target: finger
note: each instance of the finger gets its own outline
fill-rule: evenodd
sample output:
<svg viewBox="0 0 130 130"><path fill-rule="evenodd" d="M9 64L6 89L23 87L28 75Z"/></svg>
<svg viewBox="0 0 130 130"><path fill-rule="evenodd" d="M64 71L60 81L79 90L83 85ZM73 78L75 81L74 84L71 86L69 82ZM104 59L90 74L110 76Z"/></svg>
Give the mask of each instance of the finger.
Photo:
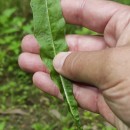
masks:
<svg viewBox="0 0 130 130"><path fill-rule="evenodd" d="M32 72L43 71L48 73L48 71L46 67L43 63L39 55L25 52L26 53L22 53L19 57L18 61L19 65L21 68L22 69L28 71L28 72Z"/></svg>
<svg viewBox="0 0 130 130"><path fill-rule="evenodd" d="M78 82L87 83L101 88L102 85L106 82L107 74L108 74L106 68L108 68L107 59L109 62L109 57L111 53L110 50L112 49L105 49L105 50L89 52L63 52L58 54L54 59L53 64L55 68L57 71L58 72L64 76L74 81Z"/></svg>
<svg viewBox="0 0 130 130"><path fill-rule="evenodd" d="M97 88L92 87L88 86L81 85L79 84L75 84L73 88L75 98L79 104L82 108L93 112L101 114L109 123L114 124L114 115L113 113L108 106L105 101L102 95Z"/></svg>
<svg viewBox="0 0 130 130"><path fill-rule="evenodd" d="M51 79L49 75L49 74L42 72L36 72L33 76L33 82L38 88L47 93L60 99L64 99L63 98L58 88L57 86L56 88L56 86Z"/></svg>
<svg viewBox="0 0 130 130"><path fill-rule="evenodd" d="M63 14L67 22L73 24L81 25L86 27L97 32L103 33L106 26L106 25L115 13L119 10L123 9L126 6L111 1L105 0L70 0L61 0L61 3Z"/></svg>
<svg viewBox="0 0 130 130"><path fill-rule="evenodd" d="M72 51L93 51L105 49L107 46L107 44L105 42L103 37L99 36L88 36L72 35L67 35L66 38L67 43L69 47L69 50Z"/></svg>
<svg viewBox="0 0 130 130"><path fill-rule="evenodd" d="M69 47L71 51L88 51L101 50L107 47L105 42L104 41L103 37L93 36L85 36L73 35L70 35L66 36L66 39ZM30 48L26 45L27 44L25 43L30 44L31 50L32 52L36 53L35 51L36 49L34 45L33 47L33 43L37 44L38 43L34 43L35 42L37 41L33 39L35 39L34 36L31 36L32 40L31 38L30 42L28 40L26 41L26 39L23 47L23 50L25 50L28 52L25 52L19 56L19 64L22 69L27 71L30 72L34 72L41 71L48 72L46 67L43 63L43 62L38 54L27 53L30 52ZM30 38L29 34L27 37L29 36ZM31 42L32 41L33 41L32 43ZM30 43L26 43L28 42Z"/></svg>
<svg viewBox="0 0 130 130"><path fill-rule="evenodd" d="M67 43L69 47L70 51L91 51L98 50L106 48L106 44L103 37L99 36L88 36L72 35L67 35L66 38ZM38 44L38 43L33 35L28 35L23 38L21 47L23 52L28 52L32 53L39 54L40 50L40 48Z"/></svg>
<svg viewBox="0 0 130 130"><path fill-rule="evenodd" d="M21 46L23 52L28 52L38 54L40 53L40 47L35 37L33 36L35 35L29 35L31 34L27 35L23 38Z"/></svg>
<svg viewBox="0 0 130 130"><path fill-rule="evenodd" d="M99 97L99 93L97 89L96 91L96 88L89 87L78 85L74 85L74 94L76 99L81 107L90 111L102 114L103 118L104 116L106 120L107 118L109 122L113 124L113 115L109 108L106 104L104 100L103 100ZM63 100L63 96L62 98L60 91L59 90L50 78L49 74L47 74L42 72L38 72L34 74L33 78L33 82L38 88L47 93L58 98Z"/></svg>

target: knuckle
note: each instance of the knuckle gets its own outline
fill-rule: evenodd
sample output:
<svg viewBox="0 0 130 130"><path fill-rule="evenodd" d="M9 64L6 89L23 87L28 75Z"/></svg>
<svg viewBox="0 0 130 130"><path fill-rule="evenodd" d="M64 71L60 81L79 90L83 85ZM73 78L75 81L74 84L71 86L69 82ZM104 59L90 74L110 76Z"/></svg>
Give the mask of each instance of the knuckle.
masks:
<svg viewBox="0 0 130 130"><path fill-rule="evenodd" d="M80 71L80 67L81 69L79 62L80 62L79 58L80 60L80 56L77 52L77 55L76 52L72 54L68 57L67 57L65 65L66 66L64 70L66 71L67 75L73 79L74 80L76 80Z"/></svg>
<svg viewBox="0 0 130 130"><path fill-rule="evenodd" d="M130 69L128 61L130 61L130 56L128 55L129 51L128 53L129 50L124 48L125 47L117 47L119 48L115 48L109 49L108 53L106 54L104 58L105 58L105 62L102 66L102 77L100 79L101 83L104 84L106 90L107 89L112 87L114 86L118 86L116 85L122 83L122 81L125 81L130 76L128 76L130 72Z"/></svg>
<svg viewBox="0 0 130 130"><path fill-rule="evenodd" d="M77 19L82 26L83 21L82 20L84 16L83 13L83 11L86 5L87 1L88 0L82 0L79 5L79 8L77 10Z"/></svg>
<svg viewBox="0 0 130 130"><path fill-rule="evenodd" d="M115 56L115 50L113 49L109 49L107 50L103 50L101 56L102 54L102 60L100 66L100 70L99 70L101 74L98 78L97 81L98 79L97 83L98 82L101 84L105 84L109 82L110 80L110 78L113 72L112 72L116 66L115 67L113 59Z"/></svg>

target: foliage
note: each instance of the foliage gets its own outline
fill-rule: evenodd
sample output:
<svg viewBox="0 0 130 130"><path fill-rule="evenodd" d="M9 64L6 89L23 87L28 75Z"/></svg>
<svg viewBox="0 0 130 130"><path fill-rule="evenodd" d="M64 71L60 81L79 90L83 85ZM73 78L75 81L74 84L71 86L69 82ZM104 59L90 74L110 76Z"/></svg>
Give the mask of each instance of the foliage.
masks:
<svg viewBox="0 0 130 130"><path fill-rule="evenodd" d="M72 83L68 80L63 77L56 72L53 66L53 64L52 62L57 53L64 51L63 52L68 50L67 43L66 45L65 38L65 32L66 26L65 21L62 15L61 6L60 8L59 0L55 1L49 0L32 0L31 4L32 6L34 21L35 36L37 39L41 47L41 55L44 60L44 62L49 69L53 80L59 87L63 95L67 105L68 105L69 110L73 117L72 120L74 117L74 121L77 126L79 130L82 129L81 126L81 124L79 118L78 106L73 95L72 87ZM54 14L58 14L56 16L52 15Z"/></svg>
<svg viewBox="0 0 130 130"><path fill-rule="evenodd" d="M4 130L6 124L7 123L4 122L0 123L0 130Z"/></svg>
<svg viewBox="0 0 130 130"><path fill-rule="evenodd" d="M114 1L122 3L128 5L130 5L130 1L128 0L114 0Z"/></svg>
<svg viewBox="0 0 130 130"><path fill-rule="evenodd" d="M20 80L20 84L18 84L17 79L19 82L18 78L24 78L23 76L25 76L25 79L26 79L30 78L24 74L19 68L17 64L18 54L19 56L20 50L20 40L25 33L25 32L30 33L31 33L31 28L32 28L31 24L26 26L23 26L25 23L26 22L24 18L20 17L15 17L14 13L18 10L15 8L11 8L13 9L8 9L3 12L1 16L0 14L0 24L1 28L0 35L2 38L1 40L0 38L0 59L1 63L0 68L0 84L1 82L0 92L3 93L3 92L8 90L8 94L7 92L4 97L1 96L0 99L3 98L2 100L4 104L6 104L5 99L6 101L6 97L10 96L12 98L8 99L12 101L13 103L15 93L16 92L22 91L23 88L22 87L16 90L14 93L13 88L13 87L19 85L19 88L21 85L23 86L22 82ZM2 106L0 107L4 108ZM17 68L17 72L16 70ZM3 104L0 104L1 105Z"/></svg>
<svg viewBox="0 0 130 130"><path fill-rule="evenodd" d="M18 9L18 11L14 13L23 17L29 17L30 13L31 13L30 4L29 5L30 0L13 0L13 3L12 0L6 0L8 1L4 0L0 0L0 12L2 12L6 9L14 7L17 7Z"/></svg>
<svg viewBox="0 0 130 130"><path fill-rule="evenodd" d="M0 130L43 130L62 130L75 130L75 127L72 126L73 122L71 119L71 116L66 114L67 112L62 102L52 97L47 95L35 88L32 84L31 74L26 73L21 70L20 69L17 63L18 57L21 51L20 48L20 43L23 36L29 33L32 33L32 22L30 21L30 17L32 20L32 16L30 12L29 0L22 0L24 1L16 0L10 0L6 1L2 0L0 2L0 13L1 11L0 20L0 60ZM107 125L105 121L99 115L85 111L80 109L81 119L83 123L84 130L116 130L109 125ZM92 34L94 33L89 31L85 28L79 28L79 26L77 30L76 28L76 33L81 34ZM123 3L130 4L130 0L119 0ZM19 108L22 111L18 111Z"/></svg>
<svg viewBox="0 0 130 130"><path fill-rule="evenodd" d="M68 130L68 128L71 130L75 130L75 127L72 127L73 122L71 119L70 115L66 115L67 112L64 105L61 105L61 101L58 101L58 100L47 95L42 93L42 92L32 86L31 75L26 73L21 70L20 69L17 63L17 60L20 53L20 43L23 36L24 35L32 32L32 22L30 21L26 21L26 19L20 16L16 16L17 8L12 8L4 11L0 17L0 22L1 30L0 35L3 39L0 39L0 62L1 60L0 69L0 123L0 128L3 130L7 129L10 130L18 130L16 129L23 130L21 129L28 130L41 130L43 126L44 128L42 129L47 130L55 130L63 128L63 130ZM20 109L20 112L18 113L17 109ZM91 126L91 122L89 125Z"/></svg>

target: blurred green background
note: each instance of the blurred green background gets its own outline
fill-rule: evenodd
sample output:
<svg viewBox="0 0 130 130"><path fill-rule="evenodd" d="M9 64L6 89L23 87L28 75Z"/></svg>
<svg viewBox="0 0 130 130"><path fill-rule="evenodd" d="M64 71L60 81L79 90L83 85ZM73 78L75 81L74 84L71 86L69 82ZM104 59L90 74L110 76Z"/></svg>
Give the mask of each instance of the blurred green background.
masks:
<svg viewBox="0 0 130 130"><path fill-rule="evenodd" d="M75 130L71 116L69 115L65 106L62 102L42 92L33 86L32 81L32 75L28 73L23 72L19 67L17 61L19 55L21 51L20 46L21 40L24 35L31 33L33 33L32 20L32 15L31 10L29 4L30 0L4 0L0 0L0 130ZM97 114L91 113L87 111L80 110L82 123L85 130L116 130L105 121L104 119ZM91 32L84 28L78 28L74 33L85 34L90 34ZM130 0L121 0L119 1L126 4L130 4Z"/></svg>

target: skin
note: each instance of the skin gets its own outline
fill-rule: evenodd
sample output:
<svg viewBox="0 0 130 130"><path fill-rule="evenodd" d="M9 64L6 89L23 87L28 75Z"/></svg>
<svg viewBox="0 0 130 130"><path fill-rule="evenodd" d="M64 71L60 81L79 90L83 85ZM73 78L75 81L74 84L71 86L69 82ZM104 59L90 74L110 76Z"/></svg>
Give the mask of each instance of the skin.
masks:
<svg viewBox="0 0 130 130"><path fill-rule="evenodd" d="M81 108L101 114L104 118L118 129L122 130L126 130L130 129L130 102L129 104L130 96L130 32L130 7L109 1L103 0L61 0L62 9L65 20L69 23L83 26L88 28L99 33L103 34L103 36L89 36L67 35L66 40L70 50L70 52L63 52L57 55L54 59L53 63L56 70L61 74L74 81L73 89L74 95ZM33 77L33 81L35 85L43 91L61 99L62 97L58 88L53 82L50 78L48 70L42 61L39 55L40 48L34 36L32 35L28 35L23 38L21 47L23 52L19 57L19 64L22 69L34 73ZM75 81L80 83L75 84Z"/></svg>

